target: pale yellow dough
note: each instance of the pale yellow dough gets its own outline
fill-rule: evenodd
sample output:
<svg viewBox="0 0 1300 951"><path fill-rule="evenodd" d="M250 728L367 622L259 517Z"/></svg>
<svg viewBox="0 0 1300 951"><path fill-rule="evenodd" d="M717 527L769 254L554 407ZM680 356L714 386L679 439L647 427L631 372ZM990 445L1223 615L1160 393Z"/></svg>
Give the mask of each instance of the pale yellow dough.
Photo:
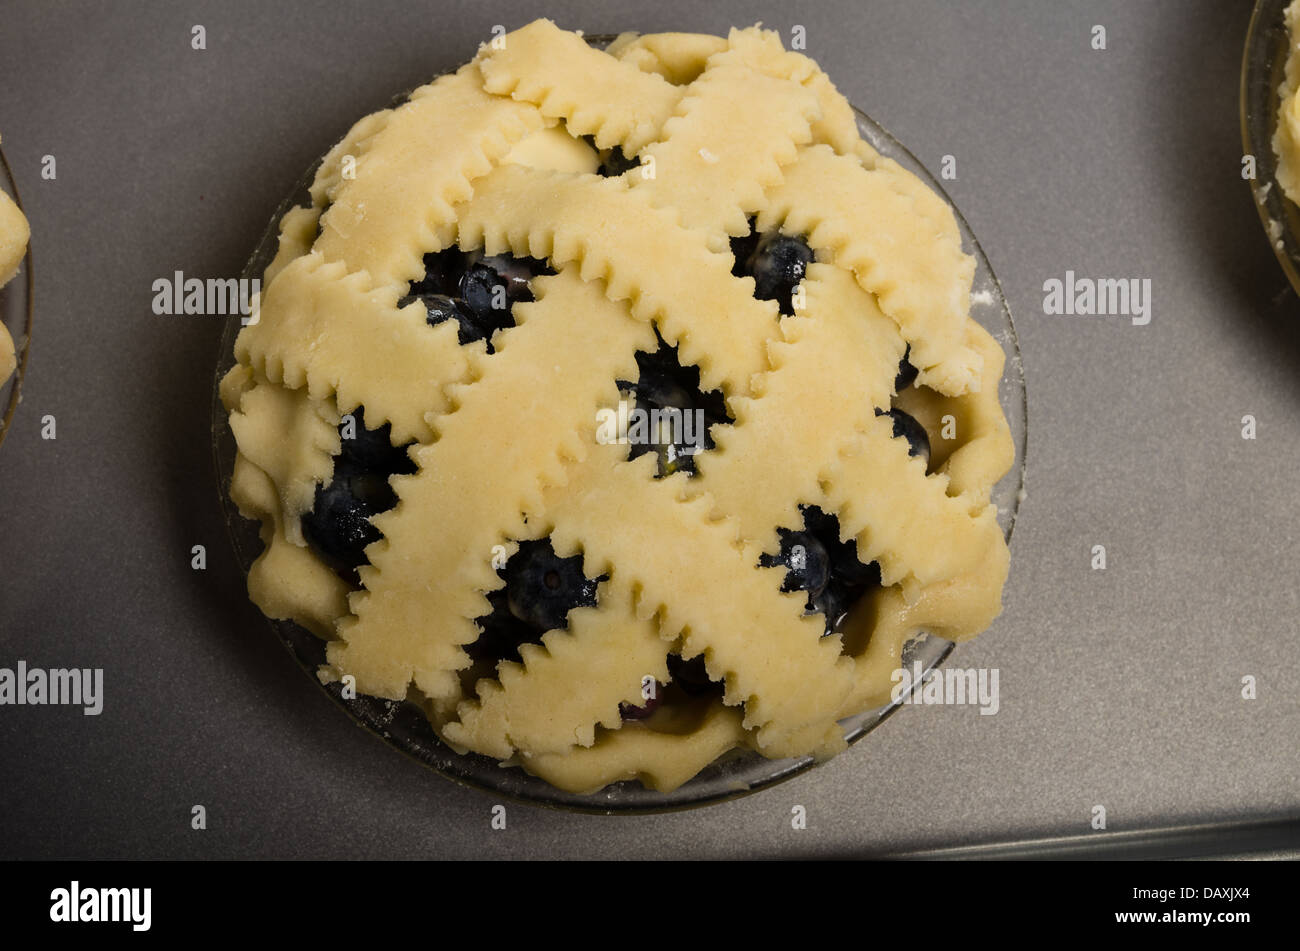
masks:
<svg viewBox="0 0 1300 951"><path fill-rule="evenodd" d="M1280 103L1277 127L1273 140L1273 147L1277 157L1276 177L1284 192L1294 202L1300 202L1300 0L1295 0L1285 11L1285 24L1290 43L1290 50L1285 67L1284 78L1280 93Z"/></svg>
<svg viewBox="0 0 1300 951"><path fill-rule="evenodd" d="M15 347L11 336L3 324L0 324L0 385L4 384L14 372L17 366Z"/></svg>
<svg viewBox="0 0 1300 951"><path fill-rule="evenodd" d="M1004 354L968 313L974 262L962 249L954 215L938 195L859 138L852 109L811 59L782 48L777 34L750 27L722 36L624 34L605 52L541 19L484 48L466 67L416 91L404 105L363 118L324 160L306 206L284 216L279 254L267 272L258 322L242 330L222 392L239 447L231 493L246 515L261 520L266 549L250 573L250 595L269 616L294 619L329 640L324 678L353 675L358 691L395 699L417 696L447 743L517 764L565 790L587 793L624 778L669 791L736 746L774 757L834 754L845 745L838 720L885 702L904 642L922 630L960 641L981 632L999 612L1009 556L988 492L1013 462L1013 445L997 396ZM713 428L716 447L699 458L699 473L655 478L653 453L629 461L627 447L597 441L597 411L617 405L619 379L635 378L635 351L653 349L655 328L710 389L722 389L734 425ZM354 591L305 544L299 520L332 472L340 417L363 406L368 427L389 423L395 445L412 441L417 474L392 478L399 504L373 520L380 532ZM562 557L581 553L587 577L603 576L596 607L571 610L568 625L520 648L521 660L472 676L466 649L500 579L493 555L546 535ZM452 246L546 258L556 273L533 280L534 302L514 306L515 327L462 347L452 320L430 327L419 302L398 306L429 252ZM783 569L758 567L761 554L779 549L778 528L798 526L802 504L833 512L864 560L879 562L884 586L857 606L844 633L824 637L821 615L805 615L803 593L782 593ZM751 217L761 229L804 235L816 252L793 317L755 298L753 279L733 277L728 238L748 233ZM643 677L666 680L668 654L703 655L710 676L725 683L723 698L623 723L618 706L640 703ZM934 449L931 473L875 410L895 404L926 426ZM643 164L619 177L599 177L597 151L617 147ZM909 345L919 383L895 396L894 375ZM945 416L956 419L957 438L941 436Z"/></svg>
<svg viewBox="0 0 1300 951"><path fill-rule="evenodd" d="M16 274L22 263L30 235L30 229L26 218L8 194L0 189L0 288L8 283ZM14 341L4 324L0 322L0 384L4 383L13 373L17 365Z"/></svg>

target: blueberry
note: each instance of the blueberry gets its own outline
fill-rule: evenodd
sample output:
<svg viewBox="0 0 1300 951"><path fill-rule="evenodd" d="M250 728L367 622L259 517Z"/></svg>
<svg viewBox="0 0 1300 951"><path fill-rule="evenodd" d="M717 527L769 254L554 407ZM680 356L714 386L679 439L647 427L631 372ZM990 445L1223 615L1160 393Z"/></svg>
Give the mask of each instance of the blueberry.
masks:
<svg viewBox="0 0 1300 951"><path fill-rule="evenodd" d="M894 386L895 393L900 392L910 386L916 379L918 375L918 369L909 362L910 352L910 343L899 365Z"/></svg>
<svg viewBox="0 0 1300 951"><path fill-rule="evenodd" d="M407 452L409 445L395 447L391 441L391 424L387 423L375 429L366 428L363 407L359 407L352 415L353 419L350 436L346 423L340 423L340 455L343 460L359 469L368 470L385 475L413 473L416 469Z"/></svg>
<svg viewBox="0 0 1300 951"><path fill-rule="evenodd" d="M640 163L636 157L627 157L620 146L615 146L602 154L602 159L596 173L604 177L614 177L619 176L634 168L638 167Z"/></svg>
<svg viewBox="0 0 1300 951"><path fill-rule="evenodd" d="M745 277L750 275L749 264L762 236L754 230L756 223L754 218L749 219L750 232L744 235L729 238L731 250L734 258L732 270L733 275L737 277Z"/></svg>
<svg viewBox="0 0 1300 951"><path fill-rule="evenodd" d="M858 558L856 538L841 542L839 519L816 506L799 506L804 523L802 530L778 529L781 545L781 553L760 555L760 566L786 565L788 570L781 590L804 590L808 592L805 614L821 613L825 620L825 635L832 634L851 606L868 591L882 583L878 563L863 564Z"/></svg>
<svg viewBox="0 0 1300 951"><path fill-rule="evenodd" d="M535 299L528 284L532 277L544 270L544 264L529 258L515 258L509 254L486 257L471 256L460 281L459 294L468 317L489 336L497 329L514 326L512 308L514 304Z"/></svg>
<svg viewBox="0 0 1300 951"><path fill-rule="evenodd" d="M595 606L597 581L586 578L582 571L582 559L579 554L568 558L558 558L548 539L522 542L518 551L507 563L504 570L508 607L512 615L542 632L558 628L567 628L567 614L575 606Z"/></svg>
<svg viewBox="0 0 1300 951"><path fill-rule="evenodd" d="M809 532L778 529L781 545L780 555L762 555L759 563L769 567L784 565L787 571L782 587L782 591L802 590L808 592L808 603L810 611L815 597L821 593L829 581L831 569L831 558L821 541Z"/></svg>
<svg viewBox="0 0 1300 951"><path fill-rule="evenodd" d="M660 349L654 352L637 351L635 355L638 366L638 380L634 383L620 381L620 386L632 390L643 403L659 408L673 407L683 409L691 408L694 402L692 390L698 393L699 372L697 367L683 368L678 361L676 348L670 348L662 343Z"/></svg>
<svg viewBox="0 0 1300 951"><path fill-rule="evenodd" d="M568 611L578 606L595 606L598 583L606 576L592 580L583 576L581 555L560 559L555 553L548 538L521 542L517 551L497 573L505 582L505 586L487 594L491 609L489 613L476 619L480 632L478 639L465 650L476 661L520 660L519 646L524 643L539 643L541 635L550 630L568 628Z"/></svg>
<svg viewBox="0 0 1300 951"><path fill-rule="evenodd" d="M497 329L514 325L511 308L517 302L534 300L528 282L539 273L553 273L543 261L526 257L517 258L506 254L485 257L481 251L464 252L455 246L424 255L425 274L420 280L410 282L407 294L397 302L400 308L418 299L426 307L426 320L432 326L454 318L458 323L458 340L463 345L479 340L487 340L487 352L494 352L490 338Z"/></svg>
<svg viewBox="0 0 1300 951"><path fill-rule="evenodd" d="M826 628L824 636L831 634L839 626L849 609L856 600L851 590L845 586L837 584L828 586L814 596L810 597L810 613L820 613L824 616Z"/></svg>
<svg viewBox="0 0 1300 951"><path fill-rule="evenodd" d="M880 586L881 580L880 565L876 562L864 563L858 558L856 538L841 544L832 558L832 573L838 583L850 588L871 588Z"/></svg>
<svg viewBox="0 0 1300 951"><path fill-rule="evenodd" d="M418 297L426 309L426 322L432 327L449 320L455 320L458 324L458 341L462 346L477 340L486 340L495 328L486 326L473 315L463 301L441 294L425 294ZM403 306L418 298L406 297L399 301L399 306Z"/></svg>
<svg viewBox="0 0 1300 951"><path fill-rule="evenodd" d="M663 684L656 684L654 694L640 705L636 705L625 702L620 703L619 710L621 718L625 721L648 719L659 707L663 701L662 696Z"/></svg>
<svg viewBox="0 0 1300 951"><path fill-rule="evenodd" d="M497 273L489 266L481 263L469 266L462 279L460 288L463 301L470 315L482 326L494 328L511 325L509 302L503 283Z"/></svg>
<svg viewBox="0 0 1300 951"><path fill-rule="evenodd" d="M347 465L336 465L334 477L329 485L317 485L313 509L302 516L303 533L309 544L339 566L353 569L367 562L364 549L382 536L369 519L387 506L377 505L373 486L353 485L360 474Z"/></svg>
<svg viewBox="0 0 1300 951"><path fill-rule="evenodd" d="M704 430L699 447L706 450L715 447L710 432L712 426L734 422L726 410L725 398L720 390L704 392L700 387L700 371L696 365L681 366L676 347L668 346L655 329L659 346L654 352L638 351L635 355L638 367L638 378L635 382L622 380L616 381L620 389L636 394L636 407L643 411L673 408L692 413L697 409L703 411ZM655 449L660 450L658 477L677 470L695 473L694 451L698 448L685 440L685 426L683 422L682 439L671 446L641 443L632 444L628 458L633 458Z"/></svg>
<svg viewBox="0 0 1300 951"><path fill-rule="evenodd" d="M498 282L505 287L507 300L511 304L521 301L533 301L530 283L533 277L549 271L544 262L530 257L517 257L507 254L484 256L480 250L467 255L467 267L479 266L489 269L497 276Z"/></svg>
<svg viewBox="0 0 1300 951"><path fill-rule="evenodd" d="M702 653L688 660L683 659L679 654L671 653L667 656L667 665L671 679L671 683L676 685L689 696L699 696L716 692L720 693L723 685L709 678Z"/></svg>
<svg viewBox="0 0 1300 951"><path fill-rule="evenodd" d="M777 300L782 314L794 314L792 295L795 288L803 279L808 265L813 260L813 252L802 238L774 232L765 235L761 238L749 260L747 269L755 281L755 297L761 300Z"/></svg>
<svg viewBox="0 0 1300 951"><path fill-rule="evenodd" d="M892 409L887 412L877 410L877 415L889 415L893 421L893 438L906 438L909 444L909 455L922 457L929 462L931 452L928 434L918 421L913 417L899 409Z"/></svg>
<svg viewBox="0 0 1300 951"><path fill-rule="evenodd" d="M363 549L383 536L370 520L373 516L394 506L398 500L388 480L391 475L413 473L417 469L407 453L410 444L395 447L391 441L391 425L387 423L374 429L365 427L364 406L359 406L353 414L352 434L347 436L347 423L340 423L340 453L335 457L333 475L330 483L317 486L312 510L301 517L304 539L338 569L347 572L368 561Z"/></svg>
<svg viewBox="0 0 1300 951"><path fill-rule="evenodd" d="M509 610L507 593L503 588L489 593L487 597L493 609L487 614L475 620L480 632L476 640L464 648L473 661L485 661L493 665L503 660L521 661L519 647L525 643L540 643L541 632L531 625L515 617Z"/></svg>
<svg viewBox="0 0 1300 951"><path fill-rule="evenodd" d="M426 275L418 281L410 282L409 294L414 297L436 294L454 296L458 291L460 281L466 266L466 255L457 247L453 246L442 250L425 254L423 260Z"/></svg>
<svg viewBox="0 0 1300 951"><path fill-rule="evenodd" d="M426 319L429 326L434 326L447 320L460 319L456 300L449 296L438 293L420 294L418 298L426 307Z"/></svg>

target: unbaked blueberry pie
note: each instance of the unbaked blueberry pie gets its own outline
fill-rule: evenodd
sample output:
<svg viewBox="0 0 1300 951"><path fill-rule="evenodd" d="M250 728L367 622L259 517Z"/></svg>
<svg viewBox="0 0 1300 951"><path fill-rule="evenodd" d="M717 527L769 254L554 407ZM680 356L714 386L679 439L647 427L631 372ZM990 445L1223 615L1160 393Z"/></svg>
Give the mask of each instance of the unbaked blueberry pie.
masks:
<svg viewBox="0 0 1300 951"><path fill-rule="evenodd" d="M585 793L626 778L668 791L738 746L772 757L832 755L845 746L838 720L886 702L904 642L922 630L957 641L977 635L998 615L1009 556L989 490L1010 466L1014 448L997 398L1004 354L969 314L973 266L946 203L860 137L852 110L815 63L757 27L728 35L623 35L603 51L541 19L484 47L470 64L415 91L403 105L362 118L322 162L307 204L284 215L278 254L266 272L258 319L241 332L222 394L238 446L231 491L243 514L261 521L265 548L248 577L252 599L271 617L296 621L328 640L326 678L352 677L359 692L419 703L446 744L519 766L561 788Z"/></svg>

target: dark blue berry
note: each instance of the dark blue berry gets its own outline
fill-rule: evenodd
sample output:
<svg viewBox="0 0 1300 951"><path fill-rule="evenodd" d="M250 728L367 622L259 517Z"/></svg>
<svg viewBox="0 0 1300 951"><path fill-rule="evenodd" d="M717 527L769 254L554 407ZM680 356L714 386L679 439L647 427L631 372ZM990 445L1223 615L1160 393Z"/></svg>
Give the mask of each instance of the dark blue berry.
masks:
<svg viewBox="0 0 1300 951"><path fill-rule="evenodd" d="M621 718L625 721L646 719L653 715L663 702L663 685L656 682L653 695L640 705L636 705L626 702L620 703L619 710Z"/></svg>
<svg viewBox="0 0 1300 951"><path fill-rule="evenodd" d="M540 643L541 631L514 616L509 610L506 590L500 589L489 593L487 597L492 607L488 614L475 620L480 632L478 638L465 647L467 654L476 662L486 662L493 665L503 660L521 661L519 647L525 643Z"/></svg>
<svg viewBox="0 0 1300 951"><path fill-rule="evenodd" d="M759 562L769 567L785 566L787 571L782 587L783 591L802 590L808 592L808 603L810 611L815 597L821 593L829 581L831 569L830 555L820 540L809 532L778 529L781 545L779 556L763 555Z"/></svg>
<svg viewBox="0 0 1300 951"><path fill-rule="evenodd" d="M760 565L769 567L783 565L788 568L782 591L803 590L808 592L805 614L821 613L825 620L825 635L833 634L848 610L866 593L882 584L878 563L863 564L858 558L856 538L841 542L839 519L816 506L801 506L800 510L804 523L802 530L778 529L781 545L781 553L760 555ZM800 549L803 557L795 557Z"/></svg>
<svg viewBox="0 0 1300 951"><path fill-rule="evenodd" d="M363 550L382 536L369 519L388 506L376 505L374 486L354 485L360 474L347 465L336 465L334 476L329 485L317 485L313 509L302 516L303 534L310 545L339 567L353 569L368 562Z"/></svg>
<svg viewBox="0 0 1300 951"><path fill-rule="evenodd" d="M507 563L504 570L508 608L515 617L542 632L558 628L567 628L567 613L575 607L596 605L597 582L583 576L581 555L561 559L556 555L548 539L522 542L518 551Z"/></svg>
<svg viewBox="0 0 1300 951"><path fill-rule="evenodd" d="M876 415L888 415L893 421L893 438L905 438L909 444L909 455L923 457L928 464L931 453L929 438L927 432L916 419L903 411L895 408L887 412L878 410Z"/></svg>
<svg viewBox="0 0 1300 951"><path fill-rule="evenodd" d="M488 339L495 330L514 326L512 311L514 304L534 299L529 283L532 277L546 270L544 262L529 258L516 258L507 254L484 257L472 254L461 278L459 292L463 308ZM487 349L492 352L490 341Z"/></svg>
<svg viewBox="0 0 1300 951"><path fill-rule="evenodd" d="M338 569L346 573L367 562L364 549L382 536L369 519L393 507L398 500L388 480L393 474L411 474L417 469L407 452L409 446L394 446L391 441L391 425L387 423L374 429L365 427L364 406L354 410L352 426L345 421L340 424L340 452L334 459L334 470L331 482L317 486L312 510L301 517L303 532L308 543Z"/></svg>
<svg viewBox="0 0 1300 951"><path fill-rule="evenodd" d="M510 318L509 302L506 296L504 286L498 274L488 266L482 263L473 265L466 270L461 282L461 296L470 314L484 326L507 326Z"/></svg>
<svg viewBox="0 0 1300 951"><path fill-rule="evenodd" d="M626 156L621 147L615 146L602 154L602 159L596 173L604 177L614 177L622 175L628 171L639 166L639 160L635 157L630 158Z"/></svg>
<svg viewBox="0 0 1300 951"><path fill-rule="evenodd" d="M828 586L810 599L811 613L821 613L825 619L827 634L838 628L847 612L856 599L847 587L840 585Z"/></svg>
<svg viewBox="0 0 1300 951"><path fill-rule="evenodd" d="M387 476L394 474L411 474L417 469L408 454L409 444L402 446L394 446L391 441L391 423L386 423L379 427L372 429L365 427L364 407L359 407L352 415L353 421L350 427L346 422L340 423L340 457L358 469L367 470Z"/></svg>
<svg viewBox="0 0 1300 951"><path fill-rule="evenodd" d="M755 281L755 297L761 300L777 300L781 314L794 314L792 299L794 289L803 279L808 265L813 259L812 250L802 238L774 232L763 236L750 258L747 269Z"/></svg>
<svg viewBox="0 0 1300 951"><path fill-rule="evenodd" d="M620 390L635 393L637 409L646 411L675 408L685 413L703 409L704 430L700 441L704 450L713 448L715 444L710 433L712 426L729 424L734 421L727 412L725 398L720 390L701 391L699 367L693 365L683 366L679 361L677 348L668 346L655 329L659 346L654 352L637 351L638 379L634 381L616 380ZM697 446L686 444L684 426L681 441L673 444L673 463L667 463L664 454L660 456L657 476L661 477L673 471L695 472L694 452ZM633 458L657 448L669 448L645 444L632 444L628 458Z"/></svg>
<svg viewBox="0 0 1300 951"><path fill-rule="evenodd" d="M839 545L832 559L832 574L838 583L849 588L873 588L881 585L880 565L876 562L864 563L858 558L856 539L852 539Z"/></svg>
<svg viewBox="0 0 1300 951"><path fill-rule="evenodd" d="M461 279L460 295L471 313L485 326L499 327L514 326L510 311L515 303L534 300L528 283L533 274L527 263L528 259L516 259L508 255L477 258L470 263Z"/></svg>
<svg viewBox="0 0 1300 951"><path fill-rule="evenodd" d="M669 653L667 657L667 665L672 684L678 687L689 696L700 696L712 693L721 693L723 685L709 677L702 653L688 660L675 653Z"/></svg>
<svg viewBox="0 0 1300 951"><path fill-rule="evenodd" d="M517 551L497 573L505 582L505 586L486 595L493 610L475 621L481 632L478 640L465 648L472 659L493 661L520 659L518 648L522 643L539 643L542 634L550 630L568 628L568 612L577 606L595 606L598 583L605 578L589 579L583 575L581 555L564 558L557 557L548 538L521 542Z"/></svg>
<svg viewBox="0 0 1300 951"><path fill-rule="evenodd" d="M918 375L918 369L910 363L910 343L899 365L894 386L895 393L900 392L914 383Z"/></svg>
<svg viewBox="0 0 1300 951"><path fill-rule="evenodd" d="M397 302L401 308L418 299L426 307L426 320L432 326L454 318L458 324L458 340L463 345L484 339L488 353L494 352L490 337L496 330L514 325L511 309L516 302L534 300L528 282L540 273L552 273L544 261L526 257L517 258L506 254L485 257L481 251L463 252L455 246L424 255L425 274L420 280L410 282L408 293Z"/></svg>
<svg viewBox="0 0 1300 951"><path fill-rule="evenodd" d="M466 266L466 255L457 247L453 246L442 250L425 254L423 258L425 273L421 279L410 283L409 294L414 297L420 297L426 295L440 295L453 296L457 294L461 278Z"/></svg>
<svg viewBox="0 0 1300 951"><path fill-rule="evenodd" d="M426 320L431 327L448 320L460 319L457 303L452 297L438 293L422 294L418 299L423 303L426 309Z"/></svg>
<svg viewBox="0 0 1300 951"><path fill-rule="evenodd" d="M750 276L749 265L752 258L762 236L754 230L756 222L754 218L749 219L750 232L741 236L731 237L729 241L734 260L732 268L733 276L742 277Z"/></svg>
<svg viewBox="0 0 1300 951"><path fill-rule="evenodd" d="M426 322L432 327L449 320L455 320L458 325L458 342L463 345L479 340L487 339L495 328L484 326L469 310L463 301L441 294L427 294L419 297L426 309ZM398 305L403 306L413 298L404 298Z"/></svg>

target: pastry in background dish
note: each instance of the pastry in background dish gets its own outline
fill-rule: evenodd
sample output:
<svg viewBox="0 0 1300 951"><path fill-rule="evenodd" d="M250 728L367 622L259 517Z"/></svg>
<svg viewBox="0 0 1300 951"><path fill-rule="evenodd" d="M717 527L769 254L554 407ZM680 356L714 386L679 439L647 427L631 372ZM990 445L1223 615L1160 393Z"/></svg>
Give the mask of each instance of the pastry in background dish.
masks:
<svg viewBox="0 0 1300 951"><path fill-rule="evenodd" d="M669 791L737 747L770 757L831 756L846 745L838 720L887 703L904 642L923 631L958 641L982 632L999 612L1009 555L989 492L1013 461L1012 441L997 395L1005 355L969 312L974 265L944 200L861 138L853 110L811 58L783 50L778 34L749 27L727 35L623 35L605 52L541 19L488 45L463 69L416 90L404 104L363 118L321 163L308 204L283 216L279 252L265 273L258 321L241 331L221 391L238 447L230 493L246 516L260 520L265 549L249 573L250 596L269 617L295 620L328 641L324 679L352 678L358 692L418 703L446 744L519 766L568 791L589 792L623 779ZM661 429L655 446L602 426L632 411L689 413L702 421L690 445Z"/></svg>
<svg viewBox="0 0 1300 951"><path fill-rule="evenodd" d="M1279 92L1281 100L1273 145L1277 158L1276 178L1286 196L1294 202L1300 203L1300 0L1296 0L1287 7L1284 15L1289 45L1289 52L1285 67L1284 79Z"/></svg>
<svg viewBox="0 0 1300 951"><path fill-rule="evenodd" d="M23 213L8 194L0 189L0 288L15 276L21 265L30 235L29 225ZM6 382L16 368L16 357L14 343L7 329L0 321L0 384Z"/></svg>

